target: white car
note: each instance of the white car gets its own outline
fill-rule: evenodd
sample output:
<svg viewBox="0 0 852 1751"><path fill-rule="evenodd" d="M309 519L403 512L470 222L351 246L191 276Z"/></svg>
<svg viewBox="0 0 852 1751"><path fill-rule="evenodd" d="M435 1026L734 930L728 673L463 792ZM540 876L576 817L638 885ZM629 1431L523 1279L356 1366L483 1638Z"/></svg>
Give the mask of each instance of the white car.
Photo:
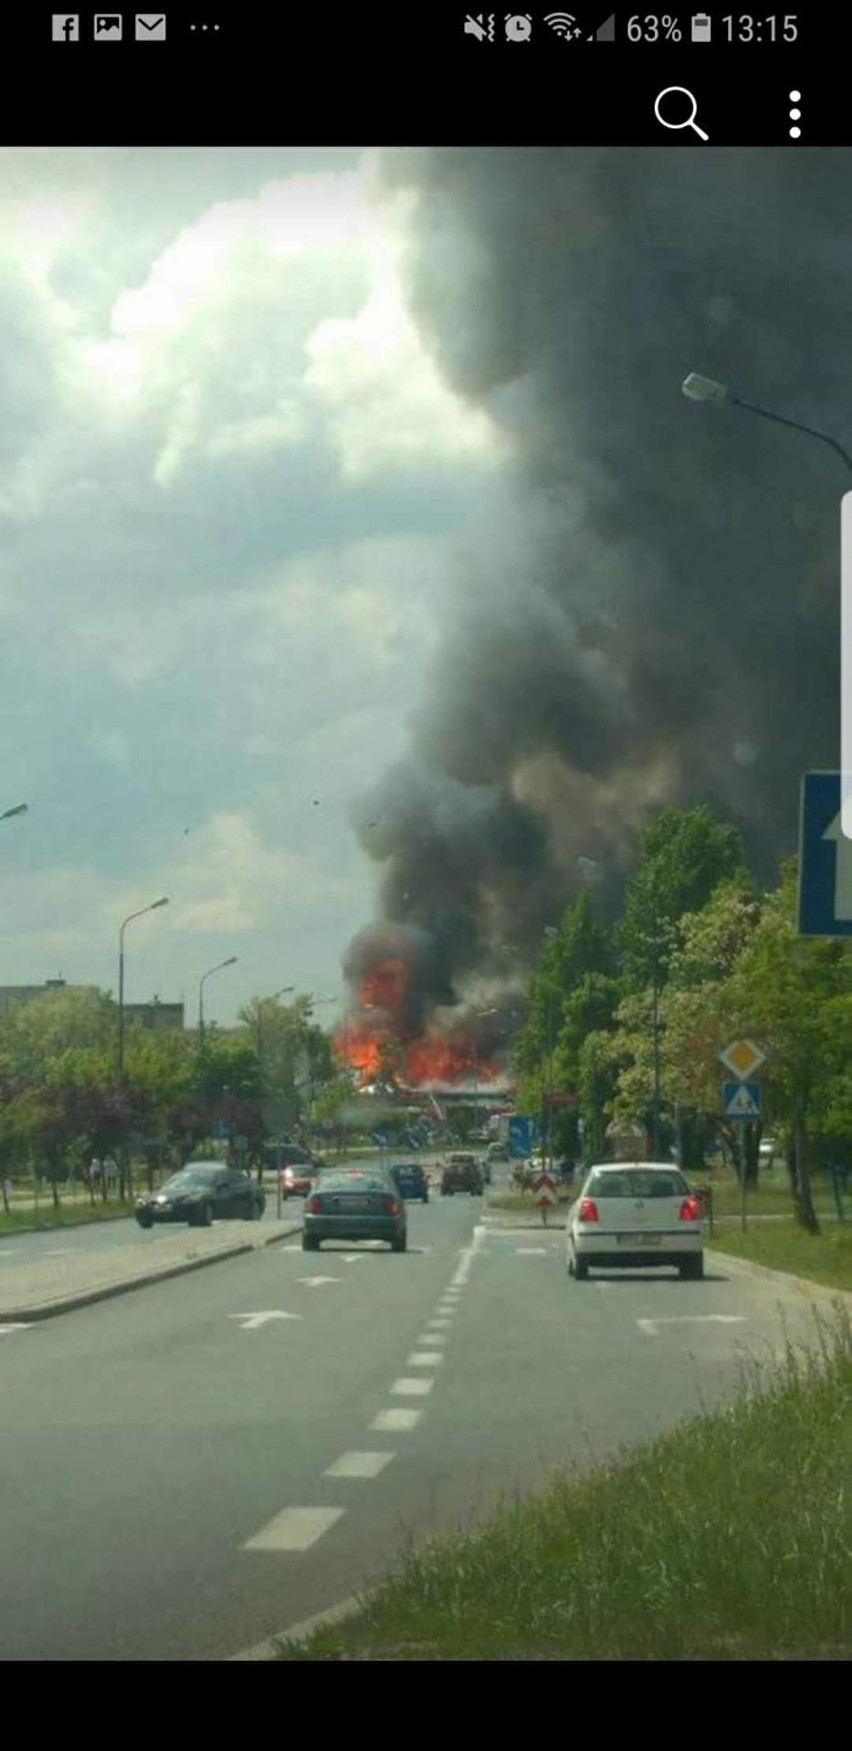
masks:
<svg viewBox="0 0 852 1751"><path fill-rule="evenodd" d="M569 1273L577 1280L587 1279L589 1267L677 1267L682 1278L698 1279L703 1276L703 1203L677 1168L657 1162L621 1162L592 1166L569 1211L566 1235L566 1262Z"/></svg>

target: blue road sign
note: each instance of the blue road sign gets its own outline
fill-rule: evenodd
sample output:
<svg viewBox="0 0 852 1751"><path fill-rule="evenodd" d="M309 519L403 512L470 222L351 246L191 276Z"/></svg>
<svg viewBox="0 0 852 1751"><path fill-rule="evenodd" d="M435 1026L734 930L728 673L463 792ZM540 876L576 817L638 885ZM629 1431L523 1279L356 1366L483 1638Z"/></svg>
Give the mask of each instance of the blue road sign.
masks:
<svg viewBox="0 0 852 1751"><path fill-rule="evenodd" d="M743 1082L737 1081L723 1083L723 1112L725 1118L745 1120L760 1118L762 1111L762 1088L758 1082Z"/></svg>
<svg viewBox="0 0 852 1751"><path fill-rule="evenodd" d="M799 855L798 934L804 937L852 937L852 841L843 835L841 820L841 778L839 772L810 772L803 776L801 792Z"/></svg>
<svg viewBox="0 0 852 1751"><path fill-rule="evenodd" d="M535 1128L535 1122L531 1117L513 1116L508 1119L508 1137L510 1156L514 1159L526 1159L531 1153L534 1144Z"/></svg>

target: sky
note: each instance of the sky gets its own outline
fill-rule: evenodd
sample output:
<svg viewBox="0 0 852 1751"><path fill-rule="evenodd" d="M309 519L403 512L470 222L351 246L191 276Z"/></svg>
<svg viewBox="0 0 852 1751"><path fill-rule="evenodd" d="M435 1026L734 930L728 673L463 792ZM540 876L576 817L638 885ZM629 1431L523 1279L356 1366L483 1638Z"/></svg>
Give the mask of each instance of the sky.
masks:
<svg viewBox="0 0 852 1751"><path fill-rule="evenodd" d="M384 186L370 150L117 149L2 151L0 307L5 338L0 429L0 603L4 649L2 810L26 801L29 814L0 823L0 984L37 984L54 977L116 991L119 924L164 894L170 903L126 931L126 1001L184 1000L194 1022L201 974L234 954L238 960L205 985L205 1015L228 1026L249 998L292 984L298 992L337 997L346 942L377 912L376 875L353 831L353 814L379 773L402 758L441 630L465 581L459 557L499 515L508 439L484 408L449 387L407 311L402 286L418 194Z"/></svg>

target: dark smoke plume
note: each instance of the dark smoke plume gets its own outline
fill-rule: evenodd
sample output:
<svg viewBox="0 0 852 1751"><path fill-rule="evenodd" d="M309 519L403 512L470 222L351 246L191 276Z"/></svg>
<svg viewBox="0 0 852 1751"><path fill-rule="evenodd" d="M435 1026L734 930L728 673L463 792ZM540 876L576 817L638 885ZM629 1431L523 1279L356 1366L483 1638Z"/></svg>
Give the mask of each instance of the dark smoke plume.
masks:
<svg viewBox="0 0 852 1751"><path fill-rule="evenodd" d="M729 408L689 405L679 387L689 369L724 379L746 396L843 436L852 390L848 335L852 254L849 152L663 150L423 150L388 153L383 164L388 186L416 191L419 204L406 290L414 317L452 388L486 409L510 438L514 456L513 501L477 562L467 559L405 765L390 772L365 804L360 838L382 865L382 915L418 930L418 1016L464 989L474 973L508 979L594 866L610 899L629 869L637 832L660 806L706 804L741 827L754 867L763 878L795 843L798 781L805 767L837 765L839 746L838 499L846 484L838 461L814 440Z"/></svg>

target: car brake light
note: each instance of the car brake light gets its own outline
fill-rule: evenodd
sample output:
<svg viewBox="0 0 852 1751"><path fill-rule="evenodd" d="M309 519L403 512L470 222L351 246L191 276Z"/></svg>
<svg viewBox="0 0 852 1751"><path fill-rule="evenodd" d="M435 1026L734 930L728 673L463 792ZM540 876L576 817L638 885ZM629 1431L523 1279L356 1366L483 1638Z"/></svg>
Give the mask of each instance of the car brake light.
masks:
<svg viewBox="0 0 852 1751"><path fill-rule="evenodd" d="M306 1207L309 1213L314 1214L320 1213L323 1207L323 1201L321 1197L317 1195L313 1195L308 1199Z"/></svg>
<svg viewBox="0 0 852 1751"><path fill-rule="evenodd" d="M391 1216L396 1217L401 1213L402 1205L397 1199L392 1198L387 1201L388 1212Z"/></svg>
<svg viewBox="0 0 852 1751"><path fill-rule="evenodd" d="M680 1221L693 1221L700 1220L702 1215L702 1199L691 1193L681 1204Z"/></svg>
<svg viewBox="0 0 852 1751"><path fill-rule="evenodd" d="M599 1217L598 1209L594 1200L589 1198L585 1198L581 1200L578 1212L578 1220L585 1222L599 1222Z"/></svg>

